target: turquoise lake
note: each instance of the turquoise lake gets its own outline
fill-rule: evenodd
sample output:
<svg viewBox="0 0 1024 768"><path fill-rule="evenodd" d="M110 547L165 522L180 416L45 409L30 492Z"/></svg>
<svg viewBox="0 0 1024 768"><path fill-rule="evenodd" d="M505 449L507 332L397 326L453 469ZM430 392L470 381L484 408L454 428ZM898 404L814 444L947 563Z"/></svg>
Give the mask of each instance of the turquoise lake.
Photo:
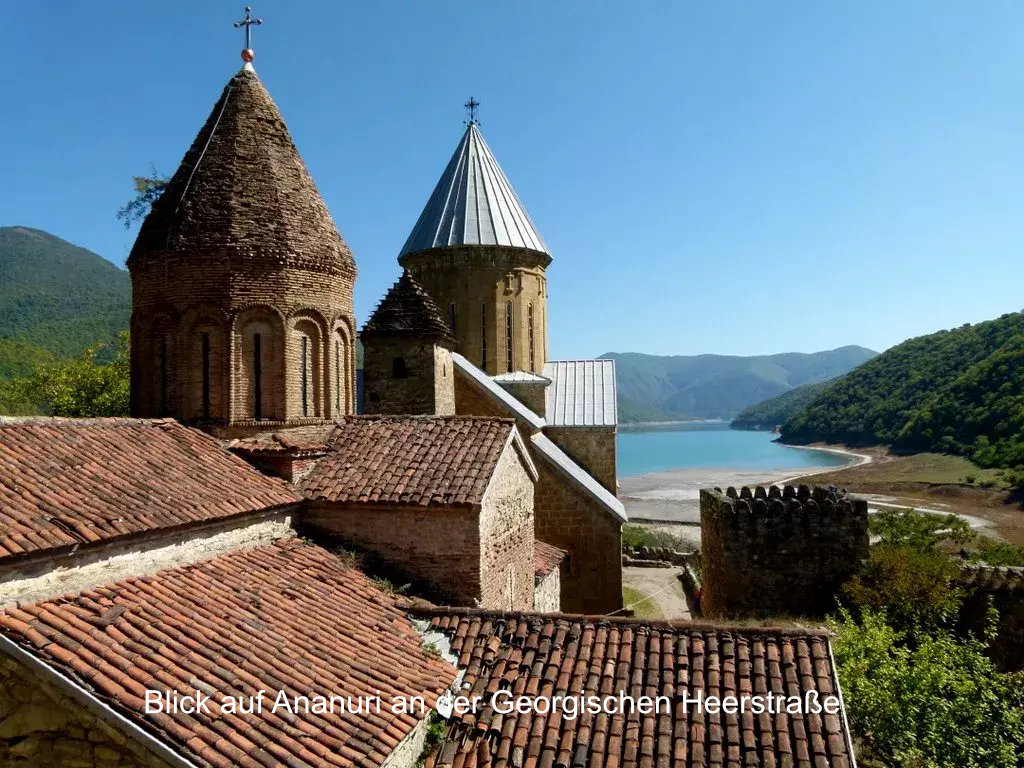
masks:
<svg viewBox="0 0 1024 768"><path fill-rule="evenodd" d="M683 424L620 429L617 436L618 476L625 477L652 472L696 468L718 468L738 470L765 470L839 466L848 464L849 458L829 452L790 447L773 442L777 436L767 432L731 430L725 422L699 422Z"/></svg>

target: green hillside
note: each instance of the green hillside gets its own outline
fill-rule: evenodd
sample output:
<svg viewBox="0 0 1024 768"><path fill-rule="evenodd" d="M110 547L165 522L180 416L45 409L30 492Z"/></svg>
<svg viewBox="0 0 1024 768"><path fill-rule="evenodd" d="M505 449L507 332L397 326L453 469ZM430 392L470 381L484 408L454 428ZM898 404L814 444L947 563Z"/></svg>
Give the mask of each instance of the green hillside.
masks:
<svg viewBox="0 0 1024 768"><path fill-rule="evenodd" d="M0 378L24 374L35 363L52 356L65 357L78 355L85 347L101 342L115 342L117 331L128 328L131 290L128 274L96 254L41 231L24 227L0 227Z"/></svg>
<svg viewBox="0 0 1024 768"><path fill-rule="evenodd" d="M847 346L835 350L813 353L789 353L749 357L714 355L682 356L659 356L634 353L611 353L601 356L616 360L620 418L623 422L680 419L731 419L745 408L805 384L828 380L845 373L877 354L863 347Z"/></svg>
<svg viewBox="0 0 1024 768"><path fill-rule="evenodd" d="M834 383L836 379L805 384L749 407L739 413L729 426L735 429L750 429L771 430L783 424L801 409L811 402L829 386Z"/></svg>
<svg viewBox="0 0 1024 768"><path fill-rule="evenodd" d="M1024 333L1024 314L1012 313L994 320L910 339L867 362L823 392L782 426L782 438L790 442L826 441L853 444L895 444L919 450L949 451L971 456L980 464L1019 463L1017 448L1024 423L1021 403Z"/></svg>

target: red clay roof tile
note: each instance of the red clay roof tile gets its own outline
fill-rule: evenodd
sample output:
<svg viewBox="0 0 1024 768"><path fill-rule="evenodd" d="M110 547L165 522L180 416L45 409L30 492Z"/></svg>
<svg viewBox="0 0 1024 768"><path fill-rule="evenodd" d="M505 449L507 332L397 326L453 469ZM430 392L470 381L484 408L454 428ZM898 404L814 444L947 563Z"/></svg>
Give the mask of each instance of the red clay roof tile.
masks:
<svg viewBox="0 0 1024 768"><path fill-rule="evenodd" d="M559 567L566 556L566 551L538 539L534 544L534 563L535 575L539 577L545 576Z"/></svg>
<svg viewBox="0 0 1024 768"><path fill-rule="evenodd" d="M0 561L89 542L97 542L149 531L207 521L299 502L299 497L282 481L262 475L223 447L215 438L171 420L99 419L0 419Z"/></svg>
<svg viewBox="0 0 1024 768"><path fill-rule="evenodd" d="M479 504L515 423L511 419L468 417L373 416L369 417L350 417L338 423L328 440L328 453L302 482L300 488L307 498L324 501L352 503L371 502L425 506Z"/></svg>
<svg viewBox="0 0 1024 768"><path fill-rule="evenodd" d="M456 676L452 667L424 652L420 635L393 599L363 575L326 550L293 538L262 547L233 552L202 563L86 590L79 594L0 613L0 632L71 677L133 719L158 732L167 743L189 753L203 764L259 768L265 765L313 766L378 765L423 717L391 713L391 696L423 696L429 708ZM174 690L183 695L199 689L219 703L223 697L255 697L261 689L272 692L260 715L229 714L212 705L210 714L144 714L145 690ZM289 695L381 696L381 712L319 714L270 710L270 705L281 688Z"/></svg>
<svg viewBox="0 0 1024 768"><path fill-rule="evenodd" d="M744 629L606 618L515 613L489 614L478 610L417 608L415 612L430 616L432 628L448 636L460 669L465 669L462 694L483 696L483 708L451 719L443 744L428 760L427 766L489 765L493 768L517 766L607 766L748 766L752 768L783 765L848 768L854 764L842 714L768 714L713 712L686 705L682 697L772 694L803 696L809 690L825 696L837 692L826 632L761 628ZM516 696L595 695L669 697L670 711L657 714L582 714L576 719L530 712L497 714L491 697L500 689Z"/></svg>

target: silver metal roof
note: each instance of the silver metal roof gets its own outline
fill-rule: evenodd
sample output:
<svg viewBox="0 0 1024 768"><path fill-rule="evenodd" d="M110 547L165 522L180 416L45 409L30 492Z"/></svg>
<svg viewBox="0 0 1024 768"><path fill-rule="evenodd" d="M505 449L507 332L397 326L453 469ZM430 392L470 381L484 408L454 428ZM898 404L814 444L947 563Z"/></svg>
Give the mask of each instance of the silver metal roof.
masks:
<svg viewBox="0 0 1024 768"><path fill-rule="evenodd" d="M536 250L550 255L547 247L476 125L471 122L402 249L400 255L438 247L474 244L511 246Z"/></svg>
<svg viewBox="0 0 1024 768"><path fill-rule="evenodd" d="M615 362L609 359L549 361L543 367L543 375L553 381L546 391L546 423L551 426L617 426L617 412Z"/></svg>

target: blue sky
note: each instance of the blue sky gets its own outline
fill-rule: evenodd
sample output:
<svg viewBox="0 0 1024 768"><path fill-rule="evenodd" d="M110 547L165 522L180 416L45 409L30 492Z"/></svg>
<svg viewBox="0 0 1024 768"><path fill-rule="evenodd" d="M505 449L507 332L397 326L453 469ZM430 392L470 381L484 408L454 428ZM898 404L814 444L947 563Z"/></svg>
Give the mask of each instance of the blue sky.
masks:
<svg viewBox="0 0 1024 768"><path fill-rule="evenodd" d="M1024 309L1024 3L927 1L649 2L327 2L268 0L253 7L266 23L254 31L257 71L275 99L359 267L356 316L361 323L399 272L395 258L463 130L463 103L471 94L481 101L482 130L556 257L550 276L550 353L559 358L625 350L667 354L804 352L855 343L881 350L911 336ZM134 238L113 216L131 194L130 177L151 167L171 174L239 62L241 4L224 2L106 3L0 0L0 224L42 228L122 264Z"/></svg>

